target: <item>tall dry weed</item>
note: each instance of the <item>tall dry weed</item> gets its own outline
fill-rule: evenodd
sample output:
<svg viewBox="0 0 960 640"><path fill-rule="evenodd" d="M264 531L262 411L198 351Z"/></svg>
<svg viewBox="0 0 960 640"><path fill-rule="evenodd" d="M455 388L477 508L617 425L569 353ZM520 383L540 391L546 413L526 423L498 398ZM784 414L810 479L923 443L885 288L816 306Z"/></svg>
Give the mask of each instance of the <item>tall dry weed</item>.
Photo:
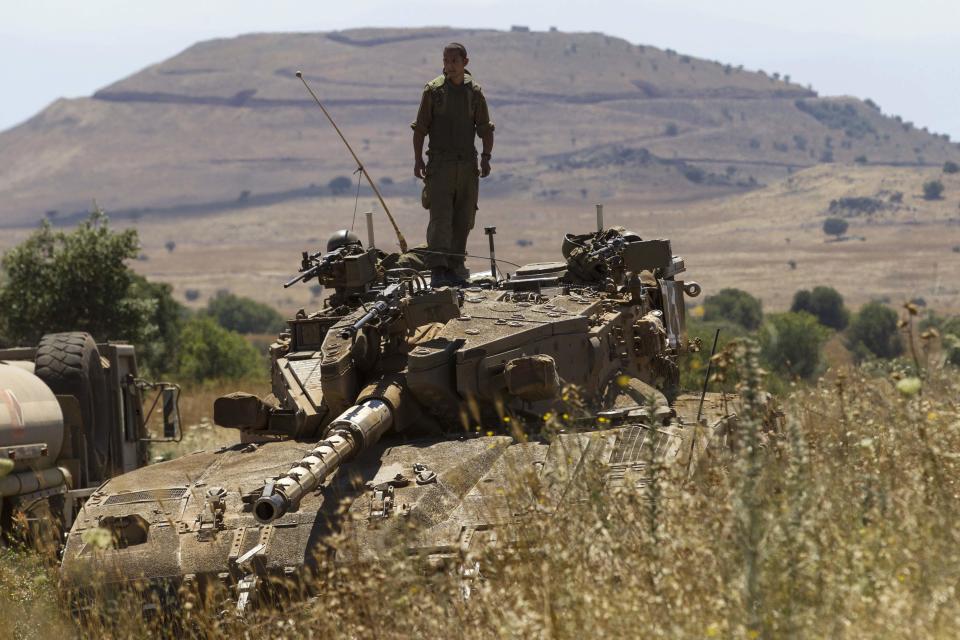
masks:
<svg viewBox="0 0 960 640"><path fill-rule="evenodd" d="M50 589L56 577L27 554L6 557L0 572L0 612L19 623L13 636L82 635L117 638L173 634L183 637L373 638L632 637L676 638L823 637L840 638L953 637L960 626L960 555L956 522L960 457L960 382L955 369L928 367L919 392L897 385L899 380L860 369L797 391L784 401L785 426L774 435L766 429L762 380L753 345L743 344L729 354L740 384L739 429L734 450L698 466L692 478L648 455L645 465L623 487L611 487L597 448L566 443L565 456L579 463L581 480L561 491L533 468L516 468L502 498L514 526L496 530L498 546L471 550L439 570L426 570L425 558L404 551L415 532L398 527L396 544L375 563L345 565L333 561L333 552L350 555L358 542L346 533L333 537L318 559L316 575L305 585L283 585L304 597L236 619L223 592L183 597L190 605L144 618L135 597L121 599L119 610L93 610L79 629ZM25 579L47 575L45 586L23 599Z"/></svg>

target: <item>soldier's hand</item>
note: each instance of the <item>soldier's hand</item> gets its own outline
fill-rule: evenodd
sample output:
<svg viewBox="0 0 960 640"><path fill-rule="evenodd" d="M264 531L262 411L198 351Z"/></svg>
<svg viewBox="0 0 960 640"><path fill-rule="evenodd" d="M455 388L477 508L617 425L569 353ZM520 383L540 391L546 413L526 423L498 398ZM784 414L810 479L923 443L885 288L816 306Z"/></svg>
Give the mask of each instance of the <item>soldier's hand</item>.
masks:
<svg viewBox="0 0 960 640"><path fill-rule="evenodd" d="M481 168L480 176L485 178L490 175L491 169L490 162L489 158L482 158L480 164L480 170Z"/></svg>
<svg viewBox="0 0 960 640"><path fill-rule="evenodd" d="M419 179L425 179L425 173L426 169L425 164L421 157L415 160L414 173L415 177Z"/></svg>

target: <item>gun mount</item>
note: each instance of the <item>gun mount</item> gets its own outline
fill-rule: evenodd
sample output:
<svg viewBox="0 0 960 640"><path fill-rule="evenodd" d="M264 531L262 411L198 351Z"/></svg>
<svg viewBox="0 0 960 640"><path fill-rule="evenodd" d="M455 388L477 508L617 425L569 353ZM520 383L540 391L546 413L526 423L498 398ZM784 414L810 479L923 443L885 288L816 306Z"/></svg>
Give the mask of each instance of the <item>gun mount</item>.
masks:
<svg viewBox="0 0 960 640"><path fill-rule="evenodd" d="M147 467L110 481L93 496L69 536L63 564L64 585L81 588L93 562L107 581L122 583L136 576L174 585L203 576L240 586L254 576L310 570L314 548L335 531L355 537L359 556L338 555L337 560L375 559L386 546L400 544L388 527L375 526L401 516L421 525L410 552L431 554L493 543L493 538L475 533L511 523L502 495L509 467L534 464L545 482L575 482L578 457L589 449L605 468L610 485L626 485L654 451L668 461L689 465L704 448L703 434L728 428L731 418L719 396L707 394L703 422L696 419L700 395L680 391L678 357L693 346L687 340L683 296L699 295L700 285L681 279L686 267L667 240L645 240L620 228L564 237L563 261L525 265L504 280L457 288L428 286L417 270L384 266L396 263L352 240L304 257L297 280L316 279L336 289L320 310L298 313L270 347L272 392L262 397L238 392L215 400L214 422L239 432L239 444ZM116 534L117 549L93 556L84 551L84 530L136 520L141 534ZM545 414L570 416L561 435L548 438L539 427Z"/></svg>

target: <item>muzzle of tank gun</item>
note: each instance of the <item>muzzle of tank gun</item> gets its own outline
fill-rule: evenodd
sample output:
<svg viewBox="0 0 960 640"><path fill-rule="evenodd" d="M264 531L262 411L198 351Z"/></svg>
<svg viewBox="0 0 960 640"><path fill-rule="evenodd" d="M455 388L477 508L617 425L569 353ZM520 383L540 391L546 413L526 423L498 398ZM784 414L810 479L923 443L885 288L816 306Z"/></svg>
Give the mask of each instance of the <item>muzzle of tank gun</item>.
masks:
<svg viewBox="0 0 960 640"><path fill-rule="evenodd" d="M254 503L253 511L256 519L263 524L272 522L289 511L297 508L304 495L313 491L345 462L353 458L360 452L376 443L394 422L393 411L388 403L378 398L370 398L344 412L329 425L327 437L285 474L274 480L268 480L261 495Z"/></svg>

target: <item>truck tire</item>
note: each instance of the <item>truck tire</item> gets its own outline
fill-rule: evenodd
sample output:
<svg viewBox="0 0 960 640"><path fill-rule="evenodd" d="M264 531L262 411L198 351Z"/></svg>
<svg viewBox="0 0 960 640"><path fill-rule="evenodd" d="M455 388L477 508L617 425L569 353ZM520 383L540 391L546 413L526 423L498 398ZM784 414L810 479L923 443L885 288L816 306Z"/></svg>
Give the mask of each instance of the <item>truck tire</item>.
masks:
<svg viewBox="0 0 960 640"><path fill-rule="evenodd" d="M81 460L81 477L73 479L76 486L83 487L98 484L110 475L110 424L106 378L96 344L90 334L83 332L66 332L45 335L41 339L35 356L35 374L57 395L72 395L79 401L83 423L82 433L71 433L73 456Z"/></svg>

